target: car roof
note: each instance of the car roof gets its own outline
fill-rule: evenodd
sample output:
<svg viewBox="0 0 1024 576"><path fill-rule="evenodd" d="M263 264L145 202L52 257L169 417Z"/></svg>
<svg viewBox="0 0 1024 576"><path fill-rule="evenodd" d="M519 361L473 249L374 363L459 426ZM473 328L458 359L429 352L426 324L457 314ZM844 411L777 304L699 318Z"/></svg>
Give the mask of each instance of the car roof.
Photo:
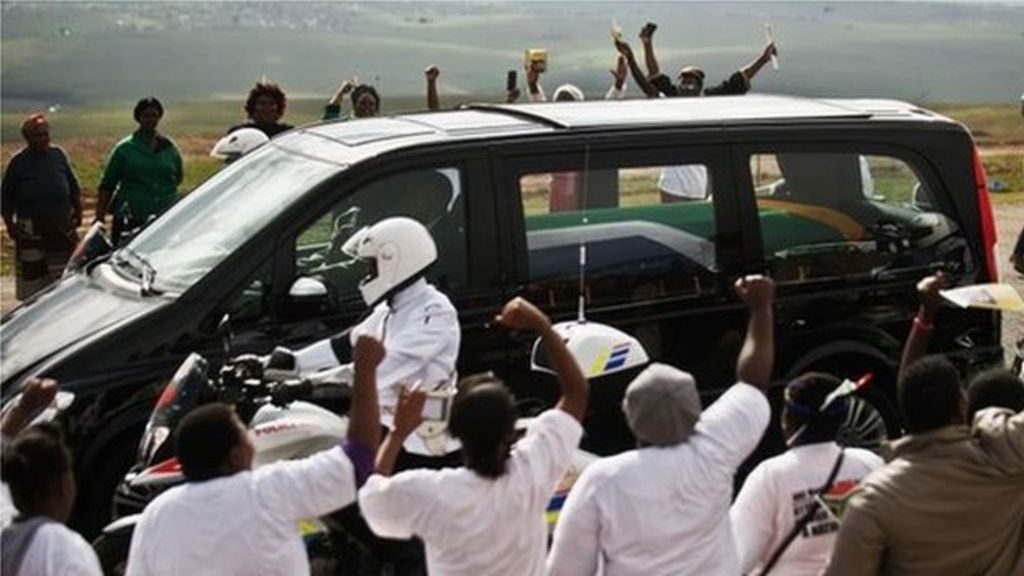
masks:
<svg viewBox="0 0 1024 576"><path fill-rule="evenodd" d="M473 109L499 111L566 129L591 129L629 126L633 127L691 125L735 125L847 119L873 120L877 119L934 120L945 119L909 103L894 100L872 99L816 99L792 96L770 95L744 95L689 98L669 98L597 101L510 105L472 105Z"/></svg>
<svg viewBox="0 0 1024 576"><path fill-rule="evenodd" d="M396 149L429 143L518 136L558 132L588 132L612 129L691 126L709 126L724 127L773 124L809 124L833 121L866 122L896 120L932 123L953 121L906 102L876 99L821 99L761 94L755 95L688 98L671 98L518 104L470 104L455 110L406 114L364 119L326 121L301 127L273 140L282 147L342 164L349 164Z"/></svg>

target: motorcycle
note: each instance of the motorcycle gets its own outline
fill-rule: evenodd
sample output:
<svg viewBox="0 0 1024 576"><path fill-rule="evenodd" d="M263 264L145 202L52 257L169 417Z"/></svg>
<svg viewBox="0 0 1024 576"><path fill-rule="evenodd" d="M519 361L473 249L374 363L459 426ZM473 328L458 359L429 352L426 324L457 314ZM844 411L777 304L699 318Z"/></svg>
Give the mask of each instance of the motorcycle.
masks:
<svg viewBox="0 0 1024 576"><path fill-rule="evenodd" d="M200 405L216 400L232 405L249 431L256 450L253 466L258 467L281 460L302 458L339 444L346 436L348 419L313 403L317 388L334 387L348 389L352 376L347 366L308 379L280 381L264 378L259 367L249 360L229 361L211 378L207 361L194 352L182 363L157 400L139 444L138 462L127 474L116 490L113 503L114 519L93 543L105 574L124 574L131 536L145 506L163 491L186 482L180 465L174 454L173 433L185 415ZM313 563L330 564L337 558L346 558L349 563L371 561L330 517L303 520L296 528L305 540Z"/></svg>
<svg viewBox="0 0 1024 576"><path fill-rule="evenodd" d="M124 574L131 536L145 506L160 493L185 481L170 438L186 413L214 399L233 405L248 429L255 447L254 468L286 459L302 458L336 445L345 437L349 419L315 404L317 391L333 386L350 391L353 373L349 364L300 379L273 379L280 376L243 356L228 362L211 379L207 360L194 353L183 362L157 400L139 444L137 463L127 474L115 492L113 508L115 518L93 543L105 574ZM592 379L644 366L649 359L638 341L620 331L595 323L566 323L556 327L587 376ZM317 572L367 574L380 573L380 566L368 546L347 532L341 519L331 516L305 520L297 527L305 542L312 565L321 567ZM553 530L563 503L580 473L599 456L577 449L572 463L555 489L546 512L549 532ZM535 371L554 373L540 343L533 347L532 367ZM521 412L537 412L545 408L528 400L520 404ZM517 420L516 434L524 434L532 419L528 417ZM230 343L225 342L226 352L230 352Z"/></svg>

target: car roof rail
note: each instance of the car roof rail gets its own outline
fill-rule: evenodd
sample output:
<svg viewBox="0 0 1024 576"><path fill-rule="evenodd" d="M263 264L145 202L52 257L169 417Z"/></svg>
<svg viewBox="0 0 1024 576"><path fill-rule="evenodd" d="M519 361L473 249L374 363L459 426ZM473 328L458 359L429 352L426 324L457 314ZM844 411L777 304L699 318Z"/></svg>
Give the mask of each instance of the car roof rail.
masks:
<svg viewBox="0 0 1024 576"><path fill-rule="evenodd" d="M501 113L507 115L526 120L554 128L565 129L569 128L569 126L544 115L531 113L529 110L521 106L512 107L512 105L487 103L471 103L461 105L458 109Z"/></svg>

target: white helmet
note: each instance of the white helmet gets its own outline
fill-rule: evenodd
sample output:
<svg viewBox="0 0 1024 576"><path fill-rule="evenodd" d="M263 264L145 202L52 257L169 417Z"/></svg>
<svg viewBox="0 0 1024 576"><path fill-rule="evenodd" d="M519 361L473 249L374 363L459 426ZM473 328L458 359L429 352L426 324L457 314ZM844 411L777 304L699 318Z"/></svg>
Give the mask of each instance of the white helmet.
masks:
<svg viewBox="0 0 1024 576"><path fill-rule="evenodd" d="M362 228L346 241L342 248L344 253L354 258L367 261L370 265L370 272L360 283L359 287L366 305L372 306L412 279L420 275L437 260L437 249L428 229L418 221L405 217L393 217L382 220L371 226Z"/></svg>
<svg viewBox="0 0 1024 576"><path fill-rule="evenodd" d="M241 128L226 135L217 142L211 151L210 155L230 162L235 160L269 141L269 137L263 132L256 128Z"/></svg>

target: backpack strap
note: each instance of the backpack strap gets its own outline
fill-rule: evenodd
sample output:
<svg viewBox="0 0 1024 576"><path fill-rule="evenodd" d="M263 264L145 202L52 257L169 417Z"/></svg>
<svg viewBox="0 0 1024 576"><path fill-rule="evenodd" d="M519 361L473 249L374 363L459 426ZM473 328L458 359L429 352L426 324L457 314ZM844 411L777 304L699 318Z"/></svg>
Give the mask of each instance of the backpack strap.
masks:
<svg viewBox="0 0 1024 576"><path fill-rule="evenodd" d="M0 535L0 546L3 550L1 572L6 575L17 576L24 558L34 539L36 533L43 525L55 521L44 516L37 516L23 520L17 518L14 523L4 529Z"/></svg>
<svg viewBox="0 0 1024 576"><path fill-rule="evenodd" d="M761 572L759 576L766 576L774 567L778 562L783 554L816 514L818 510L819 500L816 498L811 501L803 516L795 523L793 528L782 542L778 546ZM826 482L817 492L818 495L827 493L831 488L834 483L842 464L844 457L844 450L841 448L839 454L833 466Z"/></svg>

